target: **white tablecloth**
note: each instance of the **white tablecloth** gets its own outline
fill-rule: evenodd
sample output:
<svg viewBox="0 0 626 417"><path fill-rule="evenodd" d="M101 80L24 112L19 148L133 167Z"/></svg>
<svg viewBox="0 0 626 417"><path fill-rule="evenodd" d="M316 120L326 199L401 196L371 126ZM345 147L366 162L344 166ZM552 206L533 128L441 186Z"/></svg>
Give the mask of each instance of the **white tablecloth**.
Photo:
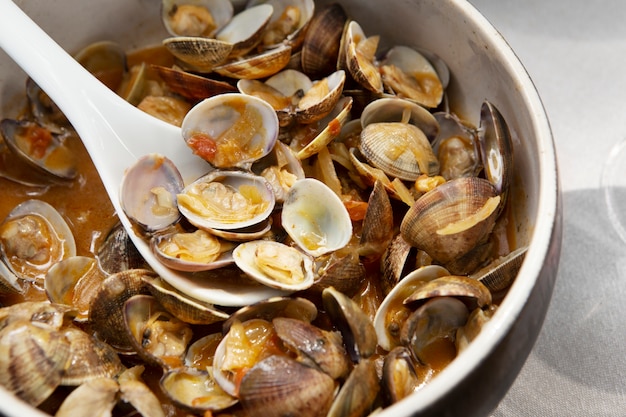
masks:
<svg viewBox="0 0 626 417"><path fill-rule="evenodd" d="M520 375L493 415L501 416L626 416L626 245L609 219L603 184L603 169L612 152L626 136L626 0L470 0L501 33L517 54L532 78L544 103L553 129L564 201L564 238L559 272L551 304L540 336ZM626 183L626 159L622 171Z"/></svg>

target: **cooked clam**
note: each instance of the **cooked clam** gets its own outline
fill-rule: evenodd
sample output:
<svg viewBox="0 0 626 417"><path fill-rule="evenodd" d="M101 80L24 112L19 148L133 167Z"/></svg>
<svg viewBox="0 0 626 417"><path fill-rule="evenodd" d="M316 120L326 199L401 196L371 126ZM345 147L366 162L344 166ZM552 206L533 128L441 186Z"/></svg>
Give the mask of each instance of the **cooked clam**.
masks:
<svg viewBox="0 0 626 417"><path fill-rule="evenodd" d="M181 127L184 140L194 152L217 168L223 168L246 167L269 153L273 148L278 136L278 120L274 109L266 102L256 97L235 93L218 95L204 100L193 107L184 119Z"/></svg>
<svg viewBox="0 0 626 417"><path fill-rule="evenodd" d="M287 233L300 248L312 256L316 257L342 248L350 241L352 234L352 224L347 210L341 201L333 191L321 181L310 178L305 178L296 182L289 191L283 205L282 215L282 224Z"/></svg>
<svg viewBox="0 0 626 417"><path fill-rule="evenodd" d="M234 12L232 3L227 0L162 0L161 9L163 23L167 31L173 36L182 36L211 37L229 22L233 16Z"/></svg>
<svg viewBox="0 0 626 417"><path fill-rule="evenodd" d="M124 302L123 312L125 328L129 334L129 338L136 352L149 363L155 363L165 368L174 368L182 366L186 351L191 339L193 331L189 325L176 318L170 313L153 297L149 295L134 295Z"/></svg>
<svg viewBox="0 0 626 417"><path fill-rule="evenodd" d="M88 317L91 302L105 277L104 273L98 268L97 262L94 258L85 256L73 256L60 261L54 264L47 272L44 282L44 288L49 300L54 303L64 304L70 306L76 310L75 321L86 321Z"/></svg>
<svg viewBox="0 0 626 417"><path fill-rule="evenodd" d="M258 362L243 376L239 390L239 397L244 409L249 413L267 416L275 416L296 415L306 417L325 416L330 406L335 390L335 382L330 376L321 371L303 364L286 356L278 355L273 355Z"/></svg>
<svg viewBox="0 0 626 417"><path fill-rule="evenodd" d="M267 286L287 291L297 291L306 289L313 285L314 277L312 266L312 261L309 256L297 249L278 242L259 240L239 244L233 251L233 255L235 262L239 268L255 280Z"/></svg>
<svg viewBox="0 0 626 417"><path fill-rule="evenodd" d="M400 330L405 320L411 313L411 309L404 304L404 300L427 282L450 274L444 267L432 265L419 268L402 278L385 297L377 311L374 320L374 325L379 346L388 351L401 344L400 337Z"/></svg>
<svg viewBox="0 0 626 417"><path fill-rule="evenodd" d="M192 412L215 411L223 410L237 403L238 399L224 392L214 380L211 375L211 371L182 367L166 371L160 380L160 386L163 392L175 403L183 408Z"/></svg>
<svg viewBox="0 0 626 417"><path fill-rule="evenodd" d="M265 28L261 44L265 48L271 48L275 47L281 43L285 43L294 48L298 48L307 29L315 10L315 5L313 0L249 0L246 7L251 7L260 4L268 4L272 6L274 10L269 25Z"/></svg>
<svg viewBox="0 0 626 417"><path fill-rule="evenodd" d="M397 96L413 100L422 105L429 108L434 108L439 105L443 97L444 87L435 69L425 56L418 51L410 47L404 46L395 46L386 53L384 58L379 65L382 75L382 80L385 87Z"/></svg>
<svg viewBox="0 0 626 417"><path fill-rule="evenodd" d="M47 272L56 262L76 255L76 246L72 232L62 215L51 205L41 200L31 199L21 203L12 210L0 226L0 241L2 252L2 256L8 267L19 277L26 280L43 282Z"/></svg>
<svg viewBox="0 0 626 417"><path fill-rule="evenodd" d="M155 231L163 229L177 222L180 217L176 197L182 190L184 186L183 179L176 166L166 156L155 154L148 154L138 159L136 163L126 171L120 189L120 198L123 210L129 218L148 231Z"/></svg>
<svg viewBox="0 0 626 417"><path fill-rule="evenodd" d="M260 223L268 218L274 208L275 200L271 187L263 177L241 171L222 171L216 170L190 184L177 196L179 209L189 222L202 229L233 230L255 225Z"/></svg>
<svg viewBox="0 0 626 417"><path fill-rule="evenodd" d="M0 123L0 131L7 145L15 155L35 169L58 178L67 180L75 178L77 174L77 162L73 153L65 142L67 138L65 133L57 134L33 121L23 120L3 119Z"/></svg>
<svg viewBox="0 0 626 417"><path fill-rule="evenodd" d="M164 39L162 43L182 64L192 70L205 73L209 73L217 66L226 61L233 48L231 43L211 38L194 37L184 36L177 36Z"/></svg>
<svg viewBox="0 0 626 417"><path fill-rule="evenodd" d="M462 177L450 181L421 196L405 215L400 228L403 237L411 245L423 250L435 260L444 264L462 256L487 239L493 229L498 214L501 197L497 193L494 186L488 181L477 177Z"/></svg>
<svg viewBox="0 0 626 417"><path fill-rule="evenodd" d="M232 255L233 245L222 241L212 234L204 230L199 229L192 232L185 232L177 231L156 236L151 239L151 247L157 258L160 262L169 267L176 270L192 272L220 268L226 265L230 264L234 261Z"/></svg>
<svg viewBox="0 0 626 417"><path fill-rule="evenodd" d="M339 63L338 68L343 69L341 62L345 59L345 66L354 80L367 90L377 94L382 93L383 89L382 79L376 63L376 54L380 38L378 35L367 37L359 23L353 20L346 25L342 39L343 49L339 53Z"/></svg>
<svg viewBox="0 0 626 417"><path fill-rule="evenodd" d="M250 7L234 15L232 19L220 30L216 33L215 38L220 41L232 44L233 48L229 55L229 58L238 58L244 56L254 48L261 40L263 31L267 26L275 9L269 4L261 4L256 6Z"/></svg>
<svg viewBox="0 0 626 417"><path fill-rule="evenodd" d="M440 130L433 142L433 148L440 163L440 175L449 180L460 177L469 176L477 176L482 168L481 158L479 148L478 140L475 129L469 126L453 114L445 112L439 112L434 115L440 125Z"/></svg>
<svg viewBox="0 0 626 417"><path fill-rule="evenodd" d="M230 315L230 317L223 323L222 332L226 335L233 323L238 322L243 323L253 319L261 319L268 322L278 317L292 318L307 322L312 322L317 316L318 311L316 305L311 301L305 298L290 296L278 296L262 300L250 305L242 307Z"/></svg>

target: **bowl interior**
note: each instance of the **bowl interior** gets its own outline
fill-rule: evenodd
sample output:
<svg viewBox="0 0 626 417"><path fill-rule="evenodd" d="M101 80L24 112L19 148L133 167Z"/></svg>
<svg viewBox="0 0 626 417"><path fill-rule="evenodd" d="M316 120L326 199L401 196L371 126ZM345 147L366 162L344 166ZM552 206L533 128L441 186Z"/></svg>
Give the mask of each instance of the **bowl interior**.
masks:
<svg viewBox="0 0 626 417"><path fill-rule="evenodd" d="M451 72L451 81L448 90L452 110L477 125L481 103L487 98L502 112L512 133L515 147L514 161L516 169L515 188L520 204L516 205L515 214L518 245L531 245L518 278L492 321L466 351L419 394L421 400L411 398L385 410L381 415L403 414L422 409L442 396L485 358L508 331L522 311L541 272L554 238L554 224L558 217L558 182L551 133L545 113L533 84L519 61L499 34L469 3L459 0L446 0L367 2L360 0L341 0L350 17L359 22L367 35L381 34L381 49L396 45L416 46L435 52L447 63ZM160 23L160 11L153 0L112 0L98 3L98 7L87 7L82 0L61 0L50 3L36 0L19 1L19 6L69 52L74 52L90 42L107 39L120 42L130 49L160 42L167 34ZM25 74L0 50L0 108L2 117L12 117L22 104ZM30 409L2 390L3 405L25 410ZM316 1L319 6L331 1Z"/></svg>

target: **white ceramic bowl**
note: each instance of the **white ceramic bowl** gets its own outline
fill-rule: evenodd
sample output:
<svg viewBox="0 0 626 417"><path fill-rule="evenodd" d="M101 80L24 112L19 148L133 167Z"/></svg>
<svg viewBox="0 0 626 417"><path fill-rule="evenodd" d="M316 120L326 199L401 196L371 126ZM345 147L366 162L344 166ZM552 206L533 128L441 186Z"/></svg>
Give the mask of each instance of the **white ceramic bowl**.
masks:
<svg viewBox="0 0 626 417"><path fill-rule="evenodd" d="M470 346L433 381L421 391L382 412L379 416L423 415L456 416L486 415L495 408L514 380L533 346L541 327L550 300L558 265L561 237L561 203L554 146L548 121L535 87L517 57L494 27L465 0L390 0L384 1L342 0L342 4L351 16L361 24L366 34L380 34L385 45L401 44L414 45L436 52L449 66L452 76L448 91L454 109L471 121L477 122L481 102L487 98L502 112L512 132L515 146L516 185L523 188L527 201L517 208L519 242L529 244L527 255L517 278L496 314ZM69 51L75 51L92 41L108 39L122 42L130 48L160 41L166 35L160 21L157 0L55 0L20 0L18 5ZM25 74L0 50L0 108L4 117L23 91ZM3 414L21 417L43 415L0 388L0 410Z"/></svg>

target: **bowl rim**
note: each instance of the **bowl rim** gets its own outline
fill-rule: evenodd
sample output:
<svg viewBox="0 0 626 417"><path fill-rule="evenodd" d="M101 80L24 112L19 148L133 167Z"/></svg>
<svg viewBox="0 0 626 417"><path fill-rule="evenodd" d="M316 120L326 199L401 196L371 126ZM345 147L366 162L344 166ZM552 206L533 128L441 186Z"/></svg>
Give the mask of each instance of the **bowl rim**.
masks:
<svg viewBox="0 0 626 417"><path fill-rule="evenodd" d="M454 360L440 373L418 392L399 402L383 409L376 415L385 416L410 415L427 409L441 399L466 376L478 367L504 338L519 316L541 276L541 272L545 261L550 255L558 219L560 215L558 173L554 141L548 117L538 92L530 76L513 50L501 34L477 8L465 0L445 0L451 7L455 8L473 24L478 36L487 43L491 51L498 53L506 64L506 71L514 75L521 85L517 90L522 97L530 113L539 159L538 194L536 220L532 231L527 254L516 279L494 317L487 323L480 333L459 356L463 360ZM43 417L50 416L38 409L31 406L0 385L0 399L3 403L3 410L10 410L12 415Z"/></svg>

